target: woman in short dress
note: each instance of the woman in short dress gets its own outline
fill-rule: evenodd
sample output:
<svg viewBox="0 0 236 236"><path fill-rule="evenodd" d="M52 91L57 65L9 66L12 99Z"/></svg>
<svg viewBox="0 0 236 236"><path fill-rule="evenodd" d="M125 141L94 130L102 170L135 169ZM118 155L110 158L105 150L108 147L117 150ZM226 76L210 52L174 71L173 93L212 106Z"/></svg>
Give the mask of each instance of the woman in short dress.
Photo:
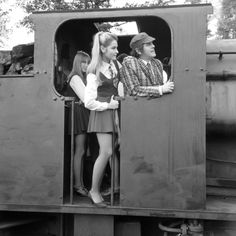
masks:
<svg viewBox="0 0 236 236"><path fill-rule="evenodd" d="M117 111L119 104L114 98L118 95L118 84L120 87L118 73L119 68L116 59L118 53L117 46L118 48L117 36L108 32L98 32L94 37L91 62L88 67L87 74L87 85L85 89L85 106L91 110L88 128L88 132L95 132L99 143L99 154L94 164L91 189L89 192L89 196L94 204L99 207L105 207L106 205L101 195L100 188L105 168L112 154L113 149L112 144L112 138L119 132L118 115ZM115 189L117 186L117 181L115 181Z"/></svg>
<svg viewBox="0 0 236 236"><path fill-rule="evenodd" d="M76 193L83 196L87 196L89 191L84 187L83 176L83 158L85 151L88 124L90 111L85 107L83 102L84 98L84 91L86 83L86 73L88 65L90 61L90 56L86 53L82 51L78 51L74 58L72 70L68 76L68 80L67 83L69 84L68 89L68 96L75 97L74 116L74 130L75 140L74 167L74 189ZM68 129L68 133L71 135L71 115L72 113L70 109Z"/></svg>

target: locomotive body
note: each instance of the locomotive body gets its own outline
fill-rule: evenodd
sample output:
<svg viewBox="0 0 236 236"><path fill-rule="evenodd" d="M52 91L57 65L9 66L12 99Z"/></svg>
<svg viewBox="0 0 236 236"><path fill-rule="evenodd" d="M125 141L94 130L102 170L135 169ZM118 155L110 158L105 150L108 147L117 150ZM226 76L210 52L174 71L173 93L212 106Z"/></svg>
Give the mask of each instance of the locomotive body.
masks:
<svg viewBox="0 0 236 236"><path fill-rule="evenodd" d="M125 9L112 9L70 12L38 12L33 15L36 28L35 36L34 75L0 76L0 125L1 129L0 136L0 209L3 215L18 211L23 213L28 217L30 212L38 212L40 220L46 216L54 216L53 220L47 218L47 224L61 226L60 233L52 227L54 235L163 235L162 231L153 228L159 221L180 219L195 220L187 225L198 226L199 234L203 232L201 220L205 220L205 228L210 232L215 220L222 221L236 221L234 155L236 151L233 144L235 137L235 85L235 41L208 41L206 46L206 18L213 8L208 4L193 6L176 6L155 8ZM98 30L98 25L106 23L113 24L119 22L136 22L139 32L145 31L157 39L157 54L159 59L165 61L168 57L168 64L164 65L171 80L175 82L175 90L173 94L154 99L126 97L121 103L121 134L120 159L121 191L118 199L110 197L111 206L101 209L92 206L88 199L79 198L73 194L73 136L66 135L67 105L74 103L74 99L63 95L61 88L64 81L57 71L59 67L66 71L70 69L73 58L77 50L90 52L92 37ZM129 53L128 45L132 35L119 35L119 53Z"/></svg>

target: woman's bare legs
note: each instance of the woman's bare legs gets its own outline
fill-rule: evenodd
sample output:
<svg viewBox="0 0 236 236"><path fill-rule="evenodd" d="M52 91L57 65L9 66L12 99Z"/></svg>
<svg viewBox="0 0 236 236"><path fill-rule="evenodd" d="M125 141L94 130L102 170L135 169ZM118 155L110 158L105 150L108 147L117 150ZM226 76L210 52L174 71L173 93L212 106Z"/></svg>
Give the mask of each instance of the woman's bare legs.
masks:
<svg viewBox="0 0 236 236"><path fill-rule="evenodd" d="M113 152L114 152L113 157L114 158L113 162L113 171L112 169L112 155L109 159L109 163L111 171L111 175L114 170L114 192L117 193L119 192L120 186L120 168L119 157L118 159L116 148L115 148L117 144L118 138L116 137L117 140L115 140ZM102 194L104 196L110 195L111 193L111 187L109 187L109 188L103 191Z"/></svg>
<svg viewBox="0 0 236 236"><path fill-rule="evenodd" d="M90 192L94 202L98 203L103 201L103 199L100 192L100 188L105 168L108 162L110 157L112 154L112 134L104 133L97 133L97 137L99 145L99 155L94 165L93 171L92 182L92 186Z"/></svg>
<svg viewBox="0 0 236 236"><path fill-rule="evenodd" d="M119 190L120 183L119 180L119 161L117 156L115 153L114 158L114 163L113 161L114 165L113 169L114 167L114 169L110 171L114 171L114 192L120 191ZM111 159L110 162L112 161ZM111 164L110 166L112 166Z"/></svg>
<svg viewBox="0 0 236 236"><path fill-rule="evenodd" d="M75 146L74 163L74 186L75 188L84 187L83 178L83 157L85 152L85 148L86 134L80 134L75 136Z"/></svg>

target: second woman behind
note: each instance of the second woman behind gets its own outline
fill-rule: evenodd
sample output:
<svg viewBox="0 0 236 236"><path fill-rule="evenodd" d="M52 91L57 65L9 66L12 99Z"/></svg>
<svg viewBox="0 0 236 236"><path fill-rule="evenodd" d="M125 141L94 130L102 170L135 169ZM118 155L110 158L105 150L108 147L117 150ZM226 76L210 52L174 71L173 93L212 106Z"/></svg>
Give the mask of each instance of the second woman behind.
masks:
<svg viewBox="0 0 236 236"><path fill-rule="evenodd" d="M83 196L87 196L88 192L84 186L83 175L83 157L85 153L86 140L87 136L87 131L89 116L90 111L84 107L83 100L84 102L84 91L86 83L86 72L88 64L90 61L90 56L86 53L82 51L78 51L74 58L73 65L72 69L68 77L67 83L71 86L68 86L69 92L68 90L70 96L75 97L74 118L74 126L75 144L74 163L73 168L74 166L74 189L76 193ZM70 110L69 125L69 134L71 134L71 117L72 113Z"/></svg>
<svg viewBox="0 0 236 236"><path fill-rule="evenodd" d="M119 105L118 101L114 100L114 96L118 96L118 87L119 81L117 67L114 62L118 53L117 46L118 48L117 36L108 32L98 32L94 37L91 62L88 67L87 84L85 91L85 106L91 110L88 128L88 132L94 132L96 133L99 145L99 155L94 165L92 180L92 185L89 196L94 204L99 207L104 207L106 205L100 192L100 188L105 168L112 154L113 149L112 144L113 135L119 131L117 109Z"/></svg>

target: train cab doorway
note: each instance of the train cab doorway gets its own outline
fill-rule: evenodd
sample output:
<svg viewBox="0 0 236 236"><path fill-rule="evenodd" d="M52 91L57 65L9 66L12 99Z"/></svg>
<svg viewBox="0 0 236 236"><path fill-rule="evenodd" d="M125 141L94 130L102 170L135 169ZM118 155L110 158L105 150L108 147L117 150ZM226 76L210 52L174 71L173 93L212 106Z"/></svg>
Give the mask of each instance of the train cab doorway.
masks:
<svg viewBox="0 0 236 236"><path fill-rule="evenodd" d="M65 136L64 153L64 203L82 204L87 203L87 200L80 198L75 194L73 194L73 177L71 172L73 168L72 154L70 153L74 152L74 141L70 135L68 135L68 120L70 115L72 105L71 105L73 98L67 96L67 79L72 67L74 57L77 52L81 50L89 54L91 52L93 36L96 32L108 30L118 35L118 56L124 54L129 55L131 50L129 44L132 37L139 32L145 32L155 38L154 44L156 49L157 58L162 61L164 69L170 79L171 75L171 71L172 41L171 30L167 22L160 18L155 16L139 16L137 17L104 18L94 19L78 19L69 20L60 25L56 32L55 38L54 57L54 86L61 99L65 99L65 117L64 132ZM93 165L98 155L98 146L95 134L90 136L89 139L88 148L84 160L84 173L83 177L86 188L90 189ZM106 170L103 188L109 187L111 173L109 165ZM119 205L119 196L114 203L115 205ZM122 153L118 153L118 157L122 158Z"/></svg>

